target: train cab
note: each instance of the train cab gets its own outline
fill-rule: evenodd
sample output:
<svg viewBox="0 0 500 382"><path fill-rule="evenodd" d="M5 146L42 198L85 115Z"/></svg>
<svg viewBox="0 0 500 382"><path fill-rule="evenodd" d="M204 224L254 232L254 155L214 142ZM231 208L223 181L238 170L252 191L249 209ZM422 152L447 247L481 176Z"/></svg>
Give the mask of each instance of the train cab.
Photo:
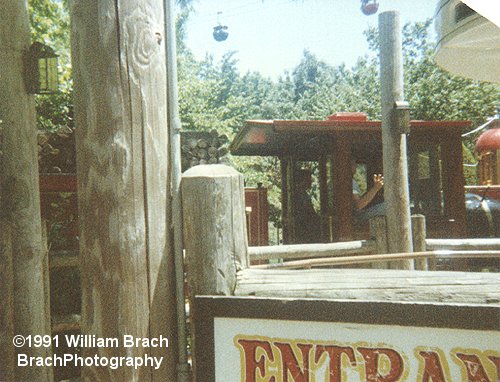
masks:
<svg viewBox="0 0 500 382"><path fill-rule="evenodd" d="M364 237L368 234L367 223L357 223L353 211L353 181L352 162L357 164L356 176L364 189L369 188L374 174L383 173L381 121L369 121L365 113L336 113L324 120L248 120L233 140L229 148L233 155L274 156L280 159L281 175L283 242L289 244L304 242L300 234L305 225L317 227L318 232L313 242L327 242L346 241ZM410 130L407 140L407 157L409 180L411 213L425 215L429 237L464 237L466 229L466 223L461 133L471 125L470 121L414 121L410 121ZM299 179L305 168L313 172L318 195L317 222L306 222L302 213ZM384 193L380 193L374 204L382 201Z"/></svg>

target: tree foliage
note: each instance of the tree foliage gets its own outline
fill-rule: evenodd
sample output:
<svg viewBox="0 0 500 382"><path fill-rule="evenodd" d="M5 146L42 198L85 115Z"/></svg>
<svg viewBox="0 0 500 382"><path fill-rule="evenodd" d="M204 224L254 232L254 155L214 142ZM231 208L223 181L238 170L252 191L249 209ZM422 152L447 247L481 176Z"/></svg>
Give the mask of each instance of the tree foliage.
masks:
<svg viewBox="0 0 500 382"><path fill-rule="evenodd" d="M216 130L232 139L247 119L323 119L334 112L345 111L361 111L367 113L370 119L381 119L379 67L379 36L376 28L370 28L365 33L370 50L351 67L345 65L331 66L309 51L304 51L302 59L293 70L284 72L277 80L271 80L256 72L239 73L237 52L227 52L218 63L209 54L202 60L196 59L185 43L186 27L190 11L196 4L188 0L177 0L181 10L177 24L177 42L179 77L179 104L182 126L186 130ZM454 76L438 67L433 60L435 46L429 35L431 20L405 25L403 29L404 80L405 98L410 102L412 119L446 120L467 119L473 121L473 127L484 123L488 117L494 115L495 107L500 104L500 94L498 85L474 81ZM60 126L71 125L71 73L69 57L69 19L65 3L58 0L30 0L30 17L33 28L33 38L51 44L60 55L62 87L62 93L54 96L38 97L39 127L48 130L55 130ZM249 183L260 183L277 188L279 177L276 160L268 158L233 158L233 162L245 175ZM475 162L472 152L474 140L474 136L464 140L466 161Z"/></svg>

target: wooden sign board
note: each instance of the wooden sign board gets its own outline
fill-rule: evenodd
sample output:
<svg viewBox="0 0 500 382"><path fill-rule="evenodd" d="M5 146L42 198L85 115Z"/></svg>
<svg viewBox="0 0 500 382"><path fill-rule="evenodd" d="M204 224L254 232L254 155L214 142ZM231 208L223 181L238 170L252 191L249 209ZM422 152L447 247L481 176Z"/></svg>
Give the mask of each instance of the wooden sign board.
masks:
<svg viewBox="0 0 500 382"><path fill-rule="evenodd" d="M203 382L283 382L416 381L498 381L500 377L500 306L472 305L310 300L201 296L194 299L196 347L195 351L197 382Z"/></svg>

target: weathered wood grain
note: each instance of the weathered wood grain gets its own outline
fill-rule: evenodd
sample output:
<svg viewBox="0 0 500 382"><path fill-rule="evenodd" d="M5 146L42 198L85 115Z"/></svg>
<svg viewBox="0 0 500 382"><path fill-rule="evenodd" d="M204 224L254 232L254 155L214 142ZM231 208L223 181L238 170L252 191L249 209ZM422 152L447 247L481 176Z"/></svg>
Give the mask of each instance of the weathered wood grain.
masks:
<svg viewBox="0 0 500 382"><path fill-rule="evenodd" d="M490 238L480 238L478 239L426 239L426 248L429 250L500 250L500 239Z"/></svg>
<svg viewBox="0 0 500 382"><path fill-rule="evenodd" d="M473 273L436 271L432 272L421 271L357 269L269 270L244 269L238 272L238 280L235 296L300 297L352 300L391 301L442 302L489 304L500 306L500 275L496 273Z"/></svg>
<svg viewBox="0 0 500 382"><path fill-rule="evenodd" d="M411 219L412 225L412 232L413 252L422 252L426 251L426 234L425 215L412 215ZM415 259L415 269L420 270L429 270L428 259L423 258L421 259Z"/></svg>
<svg viewBox="0 0 500 382"><path fill-rule="evenodd" d="M406 144L406 135L401 132L394 122L394 101L404 101L401 31L399 20L399 13L395 11L388 11L379 14L380 42L380 76L381 88L382 132L384 183L384 197L386 205L388 240L388 251L394 253L412 251L411 223L410 219L409 196ZM413 269L413 261L402 261L398 264L400 269Z"/></svg>
<svg viewBox="0 0 500 382"><path fill-rule="evenodd" d="M244 209L243 178L236 170L224 165L199 165L190 169L183 174L182 183L182 197L184 228L184 242L191 294L201 294L232 295L236 281L236 271L248 267L246 225Z"/></svg>
<svg viewBox="0 0 500 382"><path fill-rule="evenodd" d="M14 292L13 288L14 282L14 278L12 260L11 232L9 224L0 219L0 294L1 298L0 321L0 358L3 362L0 362L0 380L15 380L15 349L12 345L12 339L14 336Z"/></svg>
<svg viewBox="0 0 500 382"><path fill-rule="evenodd" d="M244 191L243 176L235 170L226 165L197 165L184 173L181 182L183 214L183 229L188 281L191 301L195 295L233 295L236 284L236 272L247 267L249 263L247 251L246 221L244 203ZM203 371L197 370L196 358L194 360L194 380L198 380ZM190 313L193 322L201 319L193 308ZM196 334L193 324L192 349L196 349Z"/></svg>
<svg viewBox="0 0 500 382"><path fill-rule="evenodd" d="M42 238L38 178L37 135L34 97L26 92L23 75L26 59L25 55L30 45L30 34L27 1L0 0L0 116L2 132L2 149L3 156L0 166L2 188L1 207L2 217L11 229L11 249L13 277L13 288L8 287L9 278L0 280L0 290L7 301L12 297L7 294L13 291L14 323L14 334L39 335L50 334L49 303L46 299L48 288L47 250ZM48 381L52 379L52 367L18 367L15 372L15 380L30 381ZM47 357L52 353L50 348L40 347L22 347L17 350L29 356Z"/></svg>
<svg viewBox="0 0 500 382"><path fill-rule="evenodd" d="M103 337L120 338L125 334L141 337L157 338L160 334L169 338L170 348L84 349L84 355L98 354L102 356L118 355L141 356L145 354L164 357L162 368L116 368L84 367L83 378L98 381L166 381L175 379L176 349L176 308L173 257L170 246L170 234L168 204L168 144L163 2L159 0L137 1L133 0L104 2L92 0L76 0L71 4L72 34L72 56L74 72L77 157L82 280L82 329L84 334L95 334Z"/></svg>

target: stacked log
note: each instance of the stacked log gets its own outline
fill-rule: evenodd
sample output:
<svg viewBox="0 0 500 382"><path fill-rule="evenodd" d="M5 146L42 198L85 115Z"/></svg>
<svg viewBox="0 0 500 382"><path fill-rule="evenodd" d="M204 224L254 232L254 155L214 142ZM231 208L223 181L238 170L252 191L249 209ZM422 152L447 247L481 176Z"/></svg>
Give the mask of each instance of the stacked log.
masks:
<svg viewBox="0 0 500 382"><path fill-rule="evenodd" d="M188 169L197 165L208 164L215 164L224 163L227 161L225 157L228 153L227 144L230 142L227 136L223 134L219 135L215 129L209 132L181 132L181 139L182 171L186 171Z"/></svg>

